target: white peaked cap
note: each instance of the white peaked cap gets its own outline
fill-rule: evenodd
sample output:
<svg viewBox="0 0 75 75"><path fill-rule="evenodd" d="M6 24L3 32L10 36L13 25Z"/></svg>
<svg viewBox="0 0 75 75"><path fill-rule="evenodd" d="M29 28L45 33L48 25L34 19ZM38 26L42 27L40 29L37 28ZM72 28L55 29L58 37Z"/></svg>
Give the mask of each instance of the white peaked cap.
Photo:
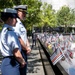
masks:
<svg viewBox="0 0 75 75"><path fill-rule="evenodd" d="M12 8L16 9L20 9L27 10L27 5L17 5L19 6L15 6Z"/></svg>

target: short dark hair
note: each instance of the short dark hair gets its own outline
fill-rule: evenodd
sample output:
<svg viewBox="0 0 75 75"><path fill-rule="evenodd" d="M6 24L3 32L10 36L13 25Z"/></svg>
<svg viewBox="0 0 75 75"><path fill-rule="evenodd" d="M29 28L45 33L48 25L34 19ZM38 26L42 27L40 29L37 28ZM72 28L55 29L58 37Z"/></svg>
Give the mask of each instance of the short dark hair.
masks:
<svg viewBox="0 0 75 75"><path fill-rule="evenodd" d="M4 22L7 21L9 17L7 16L6 18L6 14L2 12L1 13L1 18Z"/></svg>
<svg viewBox="0 0 75 75"><path fill-rule="evenodd" d="M15 14L12 13L9 13L1 12L1 18L4 22L8 20L9 16L10 18L14 18L18 17L17 14L13 13Z"/></svg>

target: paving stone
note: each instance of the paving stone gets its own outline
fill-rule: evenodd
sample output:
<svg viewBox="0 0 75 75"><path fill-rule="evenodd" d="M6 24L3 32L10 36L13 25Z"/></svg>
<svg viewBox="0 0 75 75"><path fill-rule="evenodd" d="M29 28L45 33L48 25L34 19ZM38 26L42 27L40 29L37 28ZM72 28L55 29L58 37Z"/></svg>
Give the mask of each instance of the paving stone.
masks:
<svg viewBox="0 0 75 75"><path fill-rule="evenodd" d="M28 57L28 64L27 71L27 75L45 75L44 72L42 61L40 55L38 46L37 46L33 48L30 55Z"/></svg>

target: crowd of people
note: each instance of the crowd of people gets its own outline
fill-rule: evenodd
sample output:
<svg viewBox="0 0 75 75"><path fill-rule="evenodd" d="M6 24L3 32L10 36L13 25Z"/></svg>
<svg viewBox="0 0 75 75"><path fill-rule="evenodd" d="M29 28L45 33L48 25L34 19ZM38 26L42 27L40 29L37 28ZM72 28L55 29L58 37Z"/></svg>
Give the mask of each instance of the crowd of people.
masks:
<svg viewBox="0 0 75 75"><path fill-rule="evenodd" d="M1 31L0 38L0 50L3 56L2 64L1 65L1 71L2 75L26 75L27 67L27 55L30 54L31 50L30 44L27 37L27 33L26 29L21 21L25 19L26 18L27 10L27 5L17 5L19 6L15 6L12 8L7 8L3 9L3 11L1 13L1 19L4 23L3 27Z"/></svg>

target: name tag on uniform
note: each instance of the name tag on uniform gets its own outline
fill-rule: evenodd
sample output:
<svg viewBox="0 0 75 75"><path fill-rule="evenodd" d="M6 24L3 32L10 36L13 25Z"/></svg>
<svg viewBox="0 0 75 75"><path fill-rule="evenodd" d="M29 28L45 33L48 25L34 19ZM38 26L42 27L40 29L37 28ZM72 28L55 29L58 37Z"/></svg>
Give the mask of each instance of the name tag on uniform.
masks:
<svg viewBox="0 0 75 75"><path fill-rule="evenodd" d="M22 32L20 33L25 33L26 30L25 30L22 26L20 30Z"/></svg>

